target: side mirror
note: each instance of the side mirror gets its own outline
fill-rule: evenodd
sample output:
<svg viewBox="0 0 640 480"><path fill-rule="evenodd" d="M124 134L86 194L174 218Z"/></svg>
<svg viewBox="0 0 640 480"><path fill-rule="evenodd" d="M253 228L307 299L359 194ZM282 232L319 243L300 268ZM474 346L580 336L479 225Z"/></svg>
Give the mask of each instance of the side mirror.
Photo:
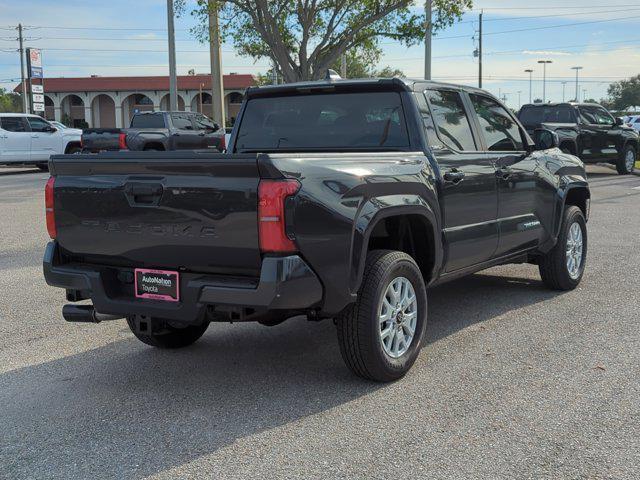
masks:
<svg viewBox="0 0 640 480"><path fill-rule="evenodd" d="M620 117L616 117L615 120L615 125L618 126L623 126L625 124L624 120Z"/></svg>
<svg viewBox="0 0 640 480"><path fill-rule="evenodd" d="M559 138L556 132L546 129L541 128L534 131L534 139L536 147L536 150L545 150L559 147Z"/></svg>
<svg viewBox="0 0 640 480"><path fill-rule="evenodd" d="M57 128L56 128L52 126L48 126L44 128L44 131L47 132L53 133L57 131Z"/></svg>
<svg viewBox="0 0 640 480"><path fill-rule="evenodd" d="M214 125L213 131L218 131L220 129L220 125L216 123L212 124Z"/></svg>

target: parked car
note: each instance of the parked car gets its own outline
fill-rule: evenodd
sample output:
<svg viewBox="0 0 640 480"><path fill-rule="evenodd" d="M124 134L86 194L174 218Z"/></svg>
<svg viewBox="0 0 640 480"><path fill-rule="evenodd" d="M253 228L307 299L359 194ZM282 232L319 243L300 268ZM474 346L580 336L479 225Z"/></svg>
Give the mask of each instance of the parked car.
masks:
<svg viewBox="0 0 640 480"><path fill-rule="evenodd" d="M225 145L224 130L204 115L193 112L178 112L158 111L156 112L143 112L135 114L128 129L110 128L95 128L85 129L82 136L83 153L95 153L103 151L131 150L135 151L152 150L160 151L192 149L213 149L223 152Z"/></svg>
<svg viewBox="0 0 640 480"><path fill-rule="evenodd" d="M551 103L547 104L528 104L523 106L517 116L530 134L537 128L542 127L555 131L559 135L560 147L563 151L579 156L585 163L594 163L603 162L615 165L619 174L629 174L633 172L637 156L639 143L638 132L627 126L621 118L615 118L603 107L597 104L583 103Z"/></svg>
<svg viewBox="0 0 640 480"><path fill-rule="evenodd" d="M527 262L538 265L544 285L557 290L575 289L585 270L590 192L583 163L577 157L559 151L557 135L547 130L538 130L536 146L512 113L492 95L480 89L418 80L372 79L300 83L249 89L231 137L229 153L185 152L110 152L94 156L55 156L50 162L52 175L46 186L47 226L51 239L44 257L44 274L48 284L63 288L70 303L90 299L93 304L65 305L62 314L67 321L97 322L125 317L134 335L146 344L162 348L186 347L202 336L211 321L257 321L270 327L298 314L313 320L334 318L343 360L357 375L378 381L397 380L409 370L423 346L427 315L427 288L495 265Z"/></svg>
<svg viewBox="0 0 640 480"><path fill-rule="evenodd" d="M639 132L640 132L640 115L633 115L631 116L625 116L624 118L624 122L629 126L635 130Z"/></svg>
<svg viewBox="0 0 640 480"><path fill-rule="evenodd" d="M35 165L42 169L46 169L49 158L52 154L72 154L80 151L80 137L81 131L74 129L59 129L41 117L36 115L16 113L0 113L0 164L7 165Z"/></svg>

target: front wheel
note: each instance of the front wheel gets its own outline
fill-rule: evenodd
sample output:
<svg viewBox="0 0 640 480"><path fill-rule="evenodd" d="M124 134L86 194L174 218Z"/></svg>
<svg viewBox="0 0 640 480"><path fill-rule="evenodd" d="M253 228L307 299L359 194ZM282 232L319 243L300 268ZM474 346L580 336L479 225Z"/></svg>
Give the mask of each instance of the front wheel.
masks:
<svg viewBox="0 0 640 480"><path fill-rule="evenodd" d="M173 349L182 348L190 345L197 341L206 331L210 322L205 322L199 325L189 325L178 327L165 323L159 331L155 331L153 324L160 321L149 318L138 319L138 325L135 317L127 317L127 323L132 332L139 340L148 345L159 348L166 349ZM144 328L140 324L144 322Z"/></svg>
<svg viewBox="0 0 640 480"><path fill-rule="evenodd" d="M636 148L632 145L626 145L623 150L616 164L616 168L618 173L622 175L629 174L633 173L637 156Z"/></svg>
<svg viewBox="0 0 640 480"><path fill-rule="evenodd" d="M427 300L425 284L420 271L413 258L403 252L384 250L377 250L370 253L367 258L364 275L356 304L350 307L337 318L337 332L342 357L349 368L358 376L380 382L387 382L399 379L405 375L414 363L421 349L427 320Z"/></svg>
<svg viewBox="0 0 640 480"><path fill-rule="evenodd" d="M577 287L584 273L587 253L587 234L586 221L582 211L577 206L568 206L565 210L557 242L554 248L540 259L539 268L542 280L547 287L556 290L571 290Z"/></svg>

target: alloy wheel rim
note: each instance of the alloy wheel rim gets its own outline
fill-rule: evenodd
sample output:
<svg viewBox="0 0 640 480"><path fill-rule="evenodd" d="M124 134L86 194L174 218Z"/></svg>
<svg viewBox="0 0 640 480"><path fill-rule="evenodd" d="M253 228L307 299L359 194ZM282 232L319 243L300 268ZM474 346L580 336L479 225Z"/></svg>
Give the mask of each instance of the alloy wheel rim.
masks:
<svg viewBox="0 0 640 480"><path fill-rule="evenodd" d="M417 297L412 283L406 277L396 277L389 283L382 296L378 310L379 326L379 338L384 351L390 358L399 358L408 350L412 343L415 333L418 315Z"/></svg>
<svg viewBox="0 0 640 480"><path fill-rule="evenodd" d="M566 263L568 274L574 281L579 277L583 258L583 236L582 229L579 223L575 222L571 225L568 231L566 245Z"/></svg>
<svg viewBox="0 0 640 480"><path fill-rule="evenodd" d="M629 149L626 154L626 166L628 171L632 171L634 167L635 163L635 153L633 150Z"/></svg>

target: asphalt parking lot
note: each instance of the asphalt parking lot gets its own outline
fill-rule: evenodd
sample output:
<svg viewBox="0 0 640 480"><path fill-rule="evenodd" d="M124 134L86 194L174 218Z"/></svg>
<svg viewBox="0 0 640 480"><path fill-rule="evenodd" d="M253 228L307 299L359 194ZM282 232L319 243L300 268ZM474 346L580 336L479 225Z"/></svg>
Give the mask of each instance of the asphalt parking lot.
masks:
<svg viewBox="0 0 640 480"><path fill-rule="evenodd" d="M604 167L589 167L593 201L587 271L579 289L565 294L545 290L533 265L502 266L431 290L427 345L407 378L390 385L369 384L352 376L341 361L332 322L311 323L299 318L272 328L252 324L212 325L198 344L181 351L157 351L136 341L122 320L93 325L65 323L62 318L63 292L46 285L41 274L41 257L47 239L42 194L46 173L0 170L0 478L354 478L515 478L628 479L640 477L640 176L619 176Z"/></svg>

